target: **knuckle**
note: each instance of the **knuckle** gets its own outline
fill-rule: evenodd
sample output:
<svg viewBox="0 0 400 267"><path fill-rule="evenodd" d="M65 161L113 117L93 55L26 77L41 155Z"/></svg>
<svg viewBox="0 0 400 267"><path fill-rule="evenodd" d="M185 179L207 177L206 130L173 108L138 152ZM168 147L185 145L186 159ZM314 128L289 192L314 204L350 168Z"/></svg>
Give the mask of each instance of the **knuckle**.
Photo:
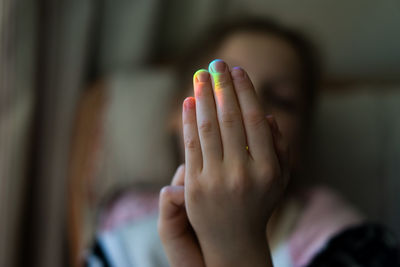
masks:
<svg viewBox="0 0 400 267"><path fill-rule="evenodd" d="M165 230L164 231L164 226L163 222L159 219L157 223L157 230L160 236L161 240L164 240Z"/></svg>
<svg viewBox="0 0 400 267"><path fill-rule="evenodd" d="M249 180L247 179L245 179L249 177L241 177L237 179L233 179L231 185L231 190L233 194L239 196L243 196L247 194L249 192L250 184Z"/></svg>
<svg viewBox="0 0 400 267"><path fill-rule="evenodd" d="M186 137L184 141L185 148L190 149L194 149L198 147L198 142L195 138L191 137Z"/></svg>
<svg viewBox="0 0 400 267"><path fill-rule="evenodd" d="M163 201L167 200L169 199L171 195L171 191L170 186L164 186L160 191L160 200Z"/></svg>
<svg viewBox="0 0 400 267"><path fill-rule="evenodd" d="M209 170L206 170L204 174L205 174L204 177L209 177L213 179L208 179L206 183L204 185L204 190L207 191L212 191L221 186L221 179L219 178L223 177L223 176L219 170L213 170L207 169Z"/></svg>
<svg viewBox="0 0 400 267"><path fill-rule="evenodd" d="M236 81L236 85L235 87L237 92L240 93L248 91L252 89L252 87L248 85L247 81L243 80L239 80L241 81Z"/></svg>
<svg viewBox="0 0 400 267"><path fill-rule="evenodd" d="M232 87L232 83L231 82L225 74L219 74L218 80L216 82L214 79L214 85L216 89L222 89Z"/></svg>
<svg viewBox="0 0 400 267"><path fill-rule="evenodd" d="M250 126L254 127L258 127L259 126L264 125L265 121L265 115L262 113L264 112L256 111L250 111L244 115L244 118Z"/></svg>
<svg viewBox="0 0 400 267"><path fill-rule="evenodd" d="M160 238L160 239L163 243L168 241L169 237L169 228L167 224L166 226L164 220L158 219L157 226L157 230L159 234Z"/></svg>
<svg viewBox="0 0 400 267"><path fill-rule="evenodd" d="M233 178L238 180L243 179L247 176L247 171L245 167L241 164L235 164L234 168L233 166L232 169L232 176Z"/></svg>
<svg viewBox="0 0 400 267"><path fill-rule="evenodd" d="M187 117L188 116L183 116L183 125L188 125L192 124L192 120Z"/></svg>
<svg viewBox="0 0 400 267"><path fill-rule="evenodd" d="M212 132L214 127L213 128L213 124L209 121L201 121L199 125L199 129L201 133L206 134Z"/></svg>
<svg viewBox="0 0 400 267"><path fill-rule="evenodd" d="M195 119L193 117L186 114L184 114L182 118L182 121L183 125L187 125L190 126L194 124L195 123Z"/></svg>
<svg viewBox="0 0 400 267"><path fill-rule="evenodd" d="M221 123L226 127L231 127L237 122L240 120L240 116L241 116L238 112L234 111L226 111L221 114Z"/></svg>
<svg viewBox="0 0 400 267"><path fill-rule="evenodd" d="M280 177L281 173L280 168L275 164L271 164L267 163L269 164L263 164L259 169L259 176L264 179L269 180L273 179L277 177Z"/></svg>
<svg viewBox="0 0 400 267"><path fill-rule="evenodd" d="M231 179L229 179L233 182L231 184L232 188L231 188L234 193L239 195L243 195L244 193L248 191L251 181L251 180L248 175L247 171L245 167L241 165L239 165L232 169Z"/></svg>
<svg viewBox="0 0 400 267"><path fill-rule="evenodd" d="M200 188L197 184L195 185L188 186L187 190L188 200L195 203L200 201L201 195L202 193Z"/></svg>

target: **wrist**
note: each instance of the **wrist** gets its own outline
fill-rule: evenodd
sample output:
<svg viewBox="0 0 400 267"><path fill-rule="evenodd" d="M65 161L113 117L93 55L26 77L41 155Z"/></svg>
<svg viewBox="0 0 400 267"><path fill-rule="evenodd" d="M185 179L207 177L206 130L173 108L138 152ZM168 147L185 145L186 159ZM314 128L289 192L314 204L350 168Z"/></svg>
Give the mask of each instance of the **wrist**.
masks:
<svg viewBox="0 0 400 267"><path fill-rule="evenodd" d="M206 266L211 267L229 267L233 266L238 267L244 266L263 267L268 267L273 266L270 254L270 252L267 240L262 241L247 243L243 242L236 245L232 244L218 248L212 246L202 245L203 250L203 254L206 264Z"/></svg>

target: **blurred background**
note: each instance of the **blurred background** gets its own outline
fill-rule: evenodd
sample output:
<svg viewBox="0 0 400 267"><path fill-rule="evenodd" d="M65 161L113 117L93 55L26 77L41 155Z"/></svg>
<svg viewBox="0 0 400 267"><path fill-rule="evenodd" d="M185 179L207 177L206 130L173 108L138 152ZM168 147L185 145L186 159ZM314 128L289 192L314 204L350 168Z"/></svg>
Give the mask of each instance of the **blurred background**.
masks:
<svg viewBox="0 0 400 267"><path fill-rule="evenodd" d="M271 18L281 23L302 31L314 41L323 59L323 79L313 126L310 170L319 182L330 185L342 194L372 220L382 222L400 235L400 76L400 2L396 0L301 1L287 0L201 0L197 1L177 0L164 1L158 0L37 0L0 0L0 266L62 266L71 264L71 258L91 243L98 218L98 208L117 191L127 187L158 188L169 181L177 165L172 155L166 123L172 89L176 80L166 62L179 56L204 29L229 18L251 15Z"/></svg>

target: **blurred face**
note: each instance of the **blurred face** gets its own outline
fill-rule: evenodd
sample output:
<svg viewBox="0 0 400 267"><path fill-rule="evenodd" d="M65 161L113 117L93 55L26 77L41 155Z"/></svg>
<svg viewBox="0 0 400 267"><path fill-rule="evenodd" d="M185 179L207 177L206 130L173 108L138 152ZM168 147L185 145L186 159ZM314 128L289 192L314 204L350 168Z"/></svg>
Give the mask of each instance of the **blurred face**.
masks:
<svg viewBox="0 0 400 267"><path fill-rule="evenodd" d="M245 69L252 80L266 113L274 115L284 136L295 151L298 146L299 136L301 130L304 106L303 94L300 84L301 84L300 65L297 55L291 46L283 40L278 37L261 33L239 32L230 36L225 40L217 51L214 57L222 59L227 62L230 67L239 66ZM176 124L178 133L182 135L180 117ZM187 95L193 95L192 88Z"/></svg>

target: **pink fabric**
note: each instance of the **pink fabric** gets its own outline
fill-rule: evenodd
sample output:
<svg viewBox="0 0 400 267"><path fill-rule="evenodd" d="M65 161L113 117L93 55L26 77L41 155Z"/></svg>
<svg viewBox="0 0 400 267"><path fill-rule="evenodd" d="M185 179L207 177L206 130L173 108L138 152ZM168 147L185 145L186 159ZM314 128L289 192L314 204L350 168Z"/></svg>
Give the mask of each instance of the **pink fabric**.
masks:
<svg viewBox="0 0 400 267"><path fill-rule="evenodd" d="M311 260L325 245L331 237L348 227L362 222L362 216L331 190L324 187L315 187L306 192L304 200L304 207L295 225L294 229L288 238L289 254L292 263L294 267L299 267L307 265ZM149 192L131 191L122 195L108 207L103 211L100 221L100 231L110 230L128 223L132 223L148 216L155 215L158 211L159 192Z"/></svg>
<svg viewBox="0 0 400 267"><path fill-rule="evenodd" d="M348 227L362 222L363 218L357 211L352 208L341 198L328 188L322 187L317 187L308 191L306 195L306 201L304 209L298 221L294 230L289 238L289 248L293 265L296 267L306 266L311 260L326 244L329 239L343 230Z"/></svg>
<svg viewBox="0 0 400 267"><path fill-rule="evenodd" d="M127 223L131 223L144 218L148 216L154 215L158 212L158 208L159 192L148 192L134 191L130 191L123 194L115 201L108 206L102 213L100 217L100 231L110 230Z"/></svg>

